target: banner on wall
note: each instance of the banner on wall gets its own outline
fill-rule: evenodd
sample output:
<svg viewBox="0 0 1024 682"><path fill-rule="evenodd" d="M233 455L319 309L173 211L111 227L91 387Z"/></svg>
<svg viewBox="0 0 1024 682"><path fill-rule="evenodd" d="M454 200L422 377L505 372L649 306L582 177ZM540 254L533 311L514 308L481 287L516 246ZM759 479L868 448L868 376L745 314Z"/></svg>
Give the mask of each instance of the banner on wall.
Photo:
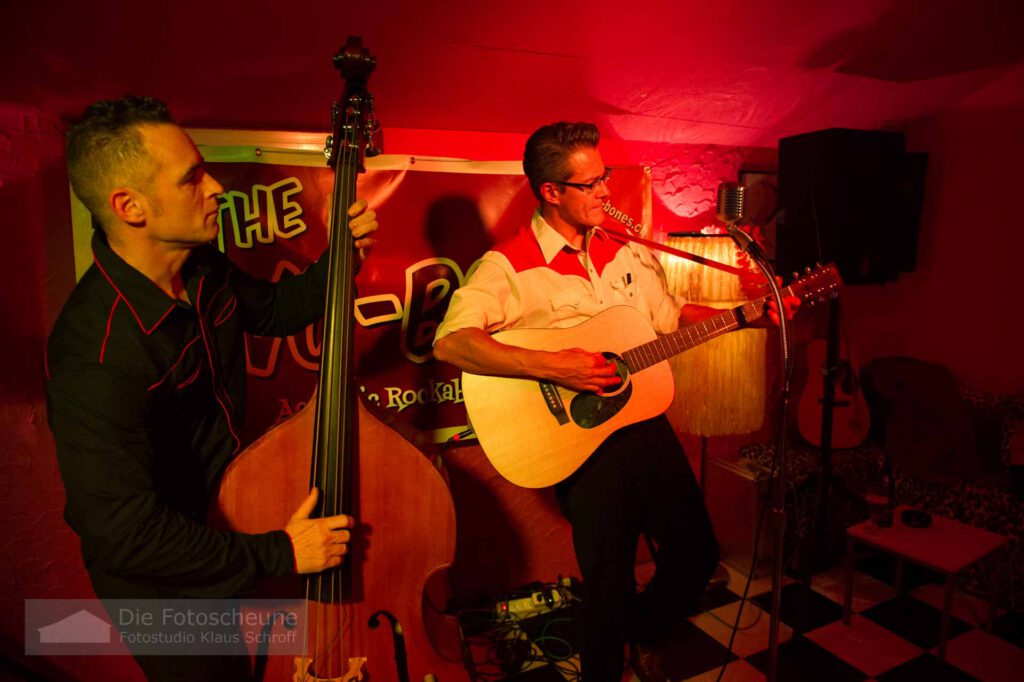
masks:
<svg viewBox="0 0 1024 682"><path fill-rule="evenodd" d="M358 387L370 401L392 411L439 442L467 428L459 369L433 359L432 341L453 292L463 283L469 267L484 251L528 225L536 203L518 161L485 162L386 155L367 159L367 172L358 177L357 197L366 198L379 216L378 242L357 279L355 351ZM219 247L243 270L272 281L303 270L324 251L334 177L322 153L324 136L309 134L190 130L204 156L208 171L226 188L221 198ZM319 360L321 327L318 323L288 338L246 337L249 383L245 437L250 440L303 407L313 392ZM617 167L610 181L605 226L649 234L651 201L649 168ZM78 276L91 264L89 216L83 207L72 199Z"/></svg>

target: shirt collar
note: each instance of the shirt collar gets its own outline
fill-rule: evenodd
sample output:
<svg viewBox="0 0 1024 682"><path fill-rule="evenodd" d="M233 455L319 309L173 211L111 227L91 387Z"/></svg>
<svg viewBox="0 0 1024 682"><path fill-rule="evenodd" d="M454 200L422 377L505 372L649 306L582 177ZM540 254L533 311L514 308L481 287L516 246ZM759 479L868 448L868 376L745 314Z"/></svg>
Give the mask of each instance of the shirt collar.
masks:
<svg viewBox="0 0 1024 682"><path fill-rule="evenodd" d="M531 228L541 249L546 264L549 264L560 251L567 250L574 253L578 253L579 249L574 248L564 237L548 224L541 214L538 208L534 213L531 223ZM607 235L600 227L595 226L588 230L588 239L593 238L605 239Z"/></svg>
<svg viewBox="0 0 1024 682"><path fill-rule="evenodd" d="M101 230L97 228L92 239L92 247L95 263L104 276L129 307L142 330L148 334L152 332L174 307L176 302L143 274L131 266L112 250Z"/></svg>

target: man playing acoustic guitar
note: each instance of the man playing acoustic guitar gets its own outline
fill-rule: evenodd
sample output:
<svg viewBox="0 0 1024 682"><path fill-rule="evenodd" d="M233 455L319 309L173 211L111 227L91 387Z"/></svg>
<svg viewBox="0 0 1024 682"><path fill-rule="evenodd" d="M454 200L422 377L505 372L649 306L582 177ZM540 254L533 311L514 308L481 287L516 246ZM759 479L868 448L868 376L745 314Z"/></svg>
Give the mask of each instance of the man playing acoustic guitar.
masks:
<svg viewBox="0 0 1024 682"><path fill-rule="evenodd" d="M490 334L510 328L566 328L578 325L615 306L630 306L640 312L661 335L721 311L689 304L668 292L660 263L645 247L616 239L595 225L603 221L609 173L597 148L599 133L594 124L561 122L539 128L527 141L522 164L532 190L540 203L529 228L483 255L471 270L466 284L456 292L435 338L435 356L473 374L536 378L580 392L604 393L621 384L616 365L600 353L574 348L540 351L502 343ZM561 509L572 525L574 547L584 583L581 618L582 678L588 682L618 682L623 672L623 643L654 644L694 607L718 561L718 546L694 475L668 418L663 415L622 427L610 435L577 470L554 487ZM657 573L641 594L636 592L634 562L640 532L652 538L657 546ZM787 315L791 315L799 301L787 299Z"/></svg>

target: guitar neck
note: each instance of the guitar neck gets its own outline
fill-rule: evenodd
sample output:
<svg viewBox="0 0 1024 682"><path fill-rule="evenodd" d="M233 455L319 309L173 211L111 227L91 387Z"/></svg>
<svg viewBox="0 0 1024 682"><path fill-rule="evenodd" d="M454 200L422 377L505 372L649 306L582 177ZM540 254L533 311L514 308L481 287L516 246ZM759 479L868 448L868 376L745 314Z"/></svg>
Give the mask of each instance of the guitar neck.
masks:
<svg viewBox="0 0 1024 682"><path fill-rule="evenodd" d="M661 336L651 341L628 350L621 355L633 372L639 371L700 345L718 336L738 329L763 316L765 306L770 297L764 296L681 328L676 332ZM788 287L782 291L784 297L791 294Z"/></svg>

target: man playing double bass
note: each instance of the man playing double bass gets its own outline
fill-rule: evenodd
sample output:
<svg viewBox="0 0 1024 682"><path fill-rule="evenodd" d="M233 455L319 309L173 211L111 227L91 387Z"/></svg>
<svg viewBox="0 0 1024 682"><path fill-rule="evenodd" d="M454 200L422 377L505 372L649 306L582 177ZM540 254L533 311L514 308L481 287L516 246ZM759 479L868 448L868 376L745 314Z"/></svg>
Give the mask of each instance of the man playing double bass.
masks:
<svg viewBox="0 0 1024 682"><path fill-rule="evenodd" d="M205 169L198 149L159 100L127 97L93 104L67 134L68 171L73 190L101 226L93 236L94 263L73 290L48 340L46 373L49 420L67 498L65 519L81 539L83 557L95 591L101 599L219 598L244 594L259 576L318 572L342 563L354 520L344 515L310 519L318 495L314 489L282 529L258 535L216 530L206 525L206 515L223 469L240 449L246 373L244 334L284 336L301 330L323 314L326 257L299 275L274 284L245 275L210 243L218 237L218 196L224 189ZM150 680L239 680L251 676L247 657L137 656ZM363 200L349 207L350 228L361 256L373 245L377 221Z"/></svg>

